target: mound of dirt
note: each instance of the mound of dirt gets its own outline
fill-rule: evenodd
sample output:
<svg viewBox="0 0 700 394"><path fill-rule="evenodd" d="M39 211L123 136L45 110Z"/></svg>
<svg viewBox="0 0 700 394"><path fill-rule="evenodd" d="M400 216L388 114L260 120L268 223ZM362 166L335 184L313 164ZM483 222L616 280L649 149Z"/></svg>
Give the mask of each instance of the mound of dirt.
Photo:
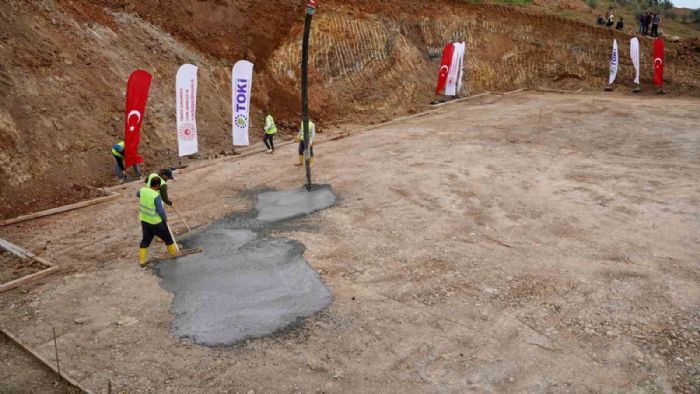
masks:
<svg viewBox="0 0 700 394"><path fill-rule="evenodd" d="M275 115L283 140L295 132L300 118L299 68L304 2L295 0L216 0L188 2L149 0L98 0L91 2L64 0L53 2L0 2L0 56L8 61L0 65L0 199L0 219L80 199L72 184L102 186L111 184L112 159L109 148L123 135L124 90L129 73L140 67L154 76L144 123L141 151L146 160L145 172L190 161L178 158L175 125L174 77L178 67L187 62L199 65L199 158L210 158L230 151L230 73L233 62L245 58L255 63L252 121L253 141L262 136L263 117L268 110ZM312 32L310 104L312 116L322 130L337 123L372 123L424 108L431 100L441 49L447 41L467 41L467 90L472 93L487 90L511 90L523 87L602 88L607 77L610 47L613 37L624 43L631 36L526 9L444 0L421 2L405 0L328 0L319 9ZM699 94L700 68L696 46L668 43L666 90L671 94ZM651 84L651 41L642 40L642 84ZM626 45L621 45L620 84L631 84L633 71Z"/></svg>

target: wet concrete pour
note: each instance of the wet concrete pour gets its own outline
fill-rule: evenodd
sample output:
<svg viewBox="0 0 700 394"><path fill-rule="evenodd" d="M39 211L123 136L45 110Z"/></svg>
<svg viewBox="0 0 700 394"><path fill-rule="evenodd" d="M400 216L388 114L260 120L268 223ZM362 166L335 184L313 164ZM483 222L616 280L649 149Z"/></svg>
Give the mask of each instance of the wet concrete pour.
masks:
<svg viewBox="0 0 700 394"><path fill-rule="evenodd" d="M255 210L258 214L225 218L184 240L185 247L203 247L204 253L163 261L153 268L161 278L161 287L175 294L171 310L175 317L171 327L173 335L190 339L199 344L211 346L231 345L244 340L269 335L321 310L330 305L331 295L316 271L311 268L303 257L304 245L296 241L278 237L268 237L262 233L278 223L332 206L335 202L335 196L328 185L308 192L304 189L266 192L258 195Z"/></svg>

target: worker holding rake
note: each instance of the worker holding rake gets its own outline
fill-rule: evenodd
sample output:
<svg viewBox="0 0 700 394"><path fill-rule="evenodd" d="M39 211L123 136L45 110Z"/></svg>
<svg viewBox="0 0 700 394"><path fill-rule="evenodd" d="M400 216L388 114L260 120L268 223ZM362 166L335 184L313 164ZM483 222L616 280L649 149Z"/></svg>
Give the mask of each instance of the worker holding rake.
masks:
<svg viewBox="0 0 700 394"><path fill-rule="evenodd" d="M140 245L139 259L141 267L145 267L147 263L147 251L154 237L156 236L165 242L169 255L178 255L177 247L166 223L167 218L159 191L161 184L161 178L156 176L151 178L149 184L144 186L136 193L140 200L140 211L139 216L141 223L143 235Z"/></svg>

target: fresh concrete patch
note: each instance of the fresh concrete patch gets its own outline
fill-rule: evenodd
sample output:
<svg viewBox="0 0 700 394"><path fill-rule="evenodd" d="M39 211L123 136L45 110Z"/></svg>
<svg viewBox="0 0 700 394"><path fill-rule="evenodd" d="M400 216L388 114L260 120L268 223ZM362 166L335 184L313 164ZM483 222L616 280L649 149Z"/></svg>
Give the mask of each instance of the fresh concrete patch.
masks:
<svg viewBox="0 0 700 394"><path fill-rule="evenodd" d="M335 202L336 198L330 187L324 186L311 191L304 189L300 189L285 191L273 191L259 194L255 208L258 212L256 219L261 222L271 222L289 219L311 213L332 206Z"/></svg>
<svg viewBox="0 0 700 394"><path fill-rule="evenodd" d="M284 238L263 236L242 226L257 227L262 224L268 225L310 213L331 206L336 200L329 186L310 191L302 189L291 191L265 192L258 196L256 207L258 215L254 224L236 217L226 218L189 237L183 242L186 247L202 247L203 253L165 261L156 265L155 270L162 279L161 287L175 294L172 309L175 318L172 324L172 333L177 336L190 339L199 344L211 346L231 345L244 340L268 335L292 325L297 321L323 309L330 304L331 295L316 271L311 268L302 256L305 249L301 243Z"/></svg>

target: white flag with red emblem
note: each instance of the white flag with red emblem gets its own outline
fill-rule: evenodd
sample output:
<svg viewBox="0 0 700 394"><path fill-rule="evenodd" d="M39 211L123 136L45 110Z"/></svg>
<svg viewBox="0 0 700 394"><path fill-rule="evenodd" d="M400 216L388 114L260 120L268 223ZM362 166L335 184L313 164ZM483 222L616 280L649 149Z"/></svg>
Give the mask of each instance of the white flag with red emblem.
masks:
<svg viewBox="0 0 700 394"><path fill-rule="evenodd" d="M197 153L198 149L196 114L197 74L197 67L190 64L184 64L178 71L176 77L176 109L177 129L179 153L180 157Z"/></svg>
<svg viewBox="0 0 700 394"><path fill-rule="evenodd" d="M455 96L458 94L462 84L463 72L463 65L465 50L465 43L454 43L453 46L452 61L448 72L447 83L445 89L445 95L450 96Z"/></svg>

